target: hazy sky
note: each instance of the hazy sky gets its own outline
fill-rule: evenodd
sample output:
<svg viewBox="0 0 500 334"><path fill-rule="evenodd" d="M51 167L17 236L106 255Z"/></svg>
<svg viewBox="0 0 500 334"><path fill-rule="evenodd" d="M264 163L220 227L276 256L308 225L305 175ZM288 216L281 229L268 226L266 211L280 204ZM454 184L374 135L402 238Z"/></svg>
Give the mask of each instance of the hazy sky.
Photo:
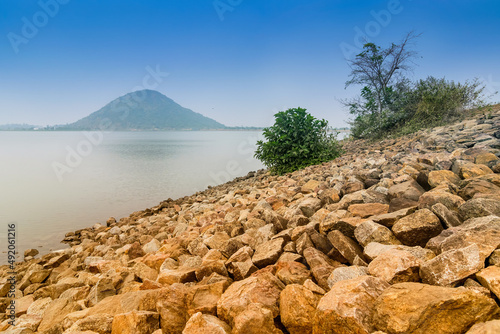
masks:
<svg viewBox="0 0 500 334"><path fill-rule="evenodd" d="M412 79L424 78L429 75L460 81L477 77L485 81L488 91L500 90L500 0L387 0L383 1L339 0L43 0L1 0L0 8L0 123L61 124L75 121L97 110L115 98L142 87L156 89L183 106L213 118L227 125L266 126L272 124L274 112L292 107L303 107L317 117L328 119L333 126L344 126L349 116L337 99L355 96L359 87L343 88L350 71L344 57L352 55L363 36L382 46L399 41L405 33L413 29L422 34L415 49L420 53Z"/></svg>

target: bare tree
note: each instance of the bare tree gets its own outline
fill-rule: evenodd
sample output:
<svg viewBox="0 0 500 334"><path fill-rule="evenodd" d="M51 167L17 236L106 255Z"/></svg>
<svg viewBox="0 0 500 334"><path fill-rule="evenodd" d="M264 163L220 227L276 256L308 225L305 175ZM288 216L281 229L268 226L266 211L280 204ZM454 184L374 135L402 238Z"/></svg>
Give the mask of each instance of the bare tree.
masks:
<svg viewBox="0 0 500 334"><path fill-rule="evenodd" d="M355 84L361 84L369 87L374 93L378 111L380 113L384 106L384 101L389 87L393 84L395 80L401 77L403 72L411 70L413 64L412 59L417 56L417 52L410 49L415 39L421 35L412 31L407 34L399 44L392 44L388 49L382 49L378 46L372 43L366 43L363 48L363 51L353 59L348 61L349 65L351 69L350 78L346 83L346 87Z"/></svg>

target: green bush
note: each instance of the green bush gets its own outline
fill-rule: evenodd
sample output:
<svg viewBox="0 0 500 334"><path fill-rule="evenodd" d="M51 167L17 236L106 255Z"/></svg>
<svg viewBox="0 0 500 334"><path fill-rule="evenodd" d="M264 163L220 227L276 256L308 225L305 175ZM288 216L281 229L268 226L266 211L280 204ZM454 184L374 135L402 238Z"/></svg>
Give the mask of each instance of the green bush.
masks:
<svg viewBox="0 0 500 334"><path fill-rule="evenodd" d="M272 127L265 128L263 132L266 142L258 141L255 157L263 162L264 165L269 168L272 173L279 174L290 172L312 165L332 160L341 154L341 149L336 139L335 135L328 133L328 122L325 120L318 120L308 113L302 108L294 108L275 113L275 123Z"/></svg>
<svg viewBox="0 0 500 334"><path fill-rule="evenodd" d="M482 104L482 92L484 88L478 81L467 82L463 84L431 77L424 80L420 80L414 83L404 80L386 90L382 111L375 110L371 90L367 87L363 88L360 99L349 102L350 113L356 116L351 122L351 133L354 138L378 138L393 134L405 134L417 131L424 128L442 125L465 117L468 109Z"/></svg>

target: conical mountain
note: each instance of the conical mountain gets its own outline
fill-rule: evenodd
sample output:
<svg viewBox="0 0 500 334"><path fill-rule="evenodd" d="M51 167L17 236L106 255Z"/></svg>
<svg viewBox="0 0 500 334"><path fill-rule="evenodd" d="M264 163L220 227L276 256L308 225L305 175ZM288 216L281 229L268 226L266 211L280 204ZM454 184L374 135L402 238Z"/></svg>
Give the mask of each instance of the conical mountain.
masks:
<svg viewBox="0 0 500 334"><path fill-rule="evenodd" d="M74 123L58 127L59 129L76 130L116 130L121 131L140 130L144 131L151 130L202 130L225 129L224 125L210 118L204 116L189 109L183 107L164 95L156 91L150 90L142 90L127 94L114 100L99 110L86 117L81 119Z"/></svg>

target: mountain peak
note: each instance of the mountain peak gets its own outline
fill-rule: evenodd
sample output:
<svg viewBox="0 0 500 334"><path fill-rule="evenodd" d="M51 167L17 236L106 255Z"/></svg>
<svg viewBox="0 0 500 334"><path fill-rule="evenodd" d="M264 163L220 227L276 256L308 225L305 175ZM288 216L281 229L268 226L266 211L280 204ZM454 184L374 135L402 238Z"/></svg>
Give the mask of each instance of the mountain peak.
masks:
<svg viewBox="0 0 500 334"><path fill-rule="evenodd" d="M61 127L62 129L75 130L98 130L103 128L102 124L110 124L110 130L128 131L129 130L141 130L145 131L156 130L201 130L224 129L224 125L214 120L181 106L168 97L157 91L146 89L132 92L124 95L112 101L99 110L84 118L74 123Z"/></svg>

